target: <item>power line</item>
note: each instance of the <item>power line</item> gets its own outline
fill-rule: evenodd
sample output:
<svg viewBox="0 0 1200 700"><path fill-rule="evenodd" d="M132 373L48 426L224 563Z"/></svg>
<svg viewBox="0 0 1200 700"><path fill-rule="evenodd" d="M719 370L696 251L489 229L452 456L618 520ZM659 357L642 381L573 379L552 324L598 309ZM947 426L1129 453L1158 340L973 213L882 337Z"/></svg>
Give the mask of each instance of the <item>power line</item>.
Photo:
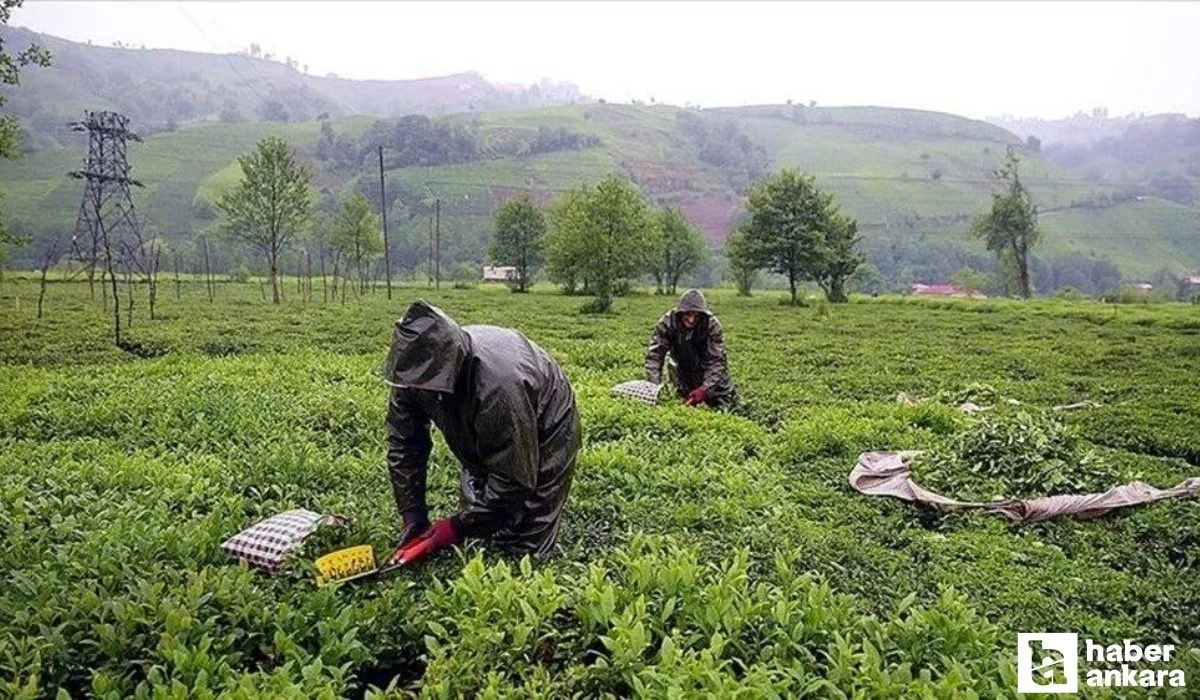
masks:
<svg viewBox="0 0 1200 700"><path fill-rule="evenodd" d="M188 19L212 46L219 54L223 56L233 72L241 80L243 85L252 91L260 100L265 101L266 99L257 89L252 82L246 79L237 68L231 59L229 54L220 48L217 44L196 20L192 16L181 3L176 2L175 5Z"/></svg>

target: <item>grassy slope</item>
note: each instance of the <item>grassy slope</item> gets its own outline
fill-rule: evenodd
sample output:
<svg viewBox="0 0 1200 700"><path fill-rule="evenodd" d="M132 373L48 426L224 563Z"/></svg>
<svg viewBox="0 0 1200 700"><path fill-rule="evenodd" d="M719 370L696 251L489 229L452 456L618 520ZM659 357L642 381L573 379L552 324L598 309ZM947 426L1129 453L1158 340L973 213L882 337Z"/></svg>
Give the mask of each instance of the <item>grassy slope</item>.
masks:
<svg viewBox="0 0 1200 700"><path fill-rule="evenodd" d="M968 217L987 209L992 185L990 176L1012 136L993 126L944 114L865 107L805 108L803 124L792 119L790 109L783 106L714 110L740 119L751 138L765 147L775 167L799 167L816 174L820 183L837 194L846 211L858 217L865 235L894 239L919 233L967 244ZM566 188L616 171L633 175L657 201L678 204L719 243L742 205L719 171L702 162L677 127L677 108L661 106L581 105L524 111L455 115L452 119L477 121L486 147L540 126L565 127L598 136L603 145L587 151L536 155L449 166L393 170L390 179L424 187L443 200L443 229L450 235L484 240L488 235L490 206L516 188L534 187L547 198ZM292 124L199 125L152 137L132 150L135 175L148 184L138 201L152 217L174 232L196 226L187 209L198 194L210 200L237 179L236 157L268 133L282 135L306 153L315 142L318 126L312 122ZM1108 255L1132 275L1170 263L1200 268L1193 209L1164 214L1158 206L1127 206L1106 212L1076 211L1047 214L1045 251L1094 250ZM71 227L77 206L79 183L62 176L79 165L80 151L59 148L0 165L6 212L16 220ZM1104 190L1034 157L1026 157L1024 175L1042 209L1053 211ZM335 119L337 132L362 133L371 118ZM428 221L396 215L396 227L415 237ZM344 185L355 173L320 173L321 184ZM1135 230L1146 239L1125 239L1118 234Z"/></svg>
<svg viewBox="0 0 1200 700"><path fill-rule="evenodd" d="M191 228L190 206L199 191L214 197L222 184L232 184L240 174L236 161L237 156L252 149L258 140L267 136L281 136L296 144L315 142L320 127L314 122L282 125L258 122L238 124L195 124L149 138L142 144L130 144L129 151L133 177L146 186L134 190L135 205L173 233ZM36 222L41 226L73 227L82 189L80 181L66 177L66 173L83 168L86 152L82 146L77 149L52 149L0 164L0 179L6 196L3 205L7 215L15 220ZM339 128L353 134L362 132L370 121L366 118L356 117L338 121ZM219 179L206 185L213 175Z"/></svg>
<svg viewBox="0 0 1200 700"><path fill-rule="evenodd" d="M1121 260L1126 273L1146 278L1165 266L1182 272L1194 268L1200 257L1200 209L1184 206L1157 198L1146 199L1103 209L1076 209L1043 214L1040 219L1047 251L1066 251L1093 252Z"/></svg>

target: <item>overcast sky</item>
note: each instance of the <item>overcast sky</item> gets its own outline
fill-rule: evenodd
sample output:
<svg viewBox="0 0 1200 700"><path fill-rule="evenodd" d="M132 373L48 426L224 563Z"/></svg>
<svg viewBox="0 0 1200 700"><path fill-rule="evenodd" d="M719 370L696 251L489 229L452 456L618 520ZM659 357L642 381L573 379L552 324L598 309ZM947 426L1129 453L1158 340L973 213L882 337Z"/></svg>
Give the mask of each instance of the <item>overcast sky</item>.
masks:
<svg viewBox="0 0 1200 700"><path fill-rule="evenodd" d="M280 57L290 54L317 74L335 73L348 78L405 79L476 70L492 81L529 84L543 77L574 82L587 94L615 101L636 99L707 106L816 101L827 105L869 104L930 109L978 118L1005 113L1053 118L1104 105L1111 115L1166 111L1200 115L1200 2L921 2L760 2L436 2L65 2L26 0L10 23L74 40L106 45L118 40L137 45L211 52L236 52L255 42Z"/></svg>

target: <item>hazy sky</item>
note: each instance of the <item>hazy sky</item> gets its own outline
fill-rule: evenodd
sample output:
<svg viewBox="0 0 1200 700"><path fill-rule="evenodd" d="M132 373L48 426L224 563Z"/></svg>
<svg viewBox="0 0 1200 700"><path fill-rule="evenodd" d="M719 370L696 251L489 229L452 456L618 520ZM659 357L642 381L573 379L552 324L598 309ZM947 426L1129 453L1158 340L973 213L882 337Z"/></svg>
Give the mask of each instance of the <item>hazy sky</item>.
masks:
<svg viewBox="0 0 1200 700"><path fill-rule="evenodd" d="M10 23L70 39L108 45L114 41L210 52L234 52L256 42L277 56L292 55L317 75L332 72L349 78L402 79L476 70L492 81L530 84L543 77L576 82L586 94L615 101L637 99L716 106L815 100L826 105L872 104L940 110L977 118L1004 113L1054 118L1104 105L1111 115L1168 111L1200 115L1200 2L1043 2L851 2L832 4L813 2L436 2L65 2L26 0Z"/></svg>

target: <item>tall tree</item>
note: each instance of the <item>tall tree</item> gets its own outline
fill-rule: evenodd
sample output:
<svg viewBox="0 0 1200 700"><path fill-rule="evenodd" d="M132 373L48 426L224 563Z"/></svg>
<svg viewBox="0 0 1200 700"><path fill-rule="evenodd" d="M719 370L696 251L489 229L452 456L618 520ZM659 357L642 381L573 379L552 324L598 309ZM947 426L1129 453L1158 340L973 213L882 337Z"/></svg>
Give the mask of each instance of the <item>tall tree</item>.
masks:
<svg viewBox="0 0 1200 700"><path fill-rule="evenodd" d="M753 250L750 239L744 227L734 230L726 240L725 253L729 263L729 269L737 285L739 296L750 296L752 287L756 279L760 266L758 261L759 257Z"/></svg>
<svg viewBox="0 0 1200 700"><path fill-rule="evenodd" d="M746 236L759 264L787 277L793 306L798 303L797 285L807 279L815 279L815 274L822 260L827 232L832 223L834 208L831 195L822 191L816 186L814 178L790 169L784 169L752 187L747 207L749 218L745 225Z"/></svg>
<svg viewBox="0 0 1200 700"><path fill-rule="evenodd" d="M4 49L3 38L0 35L0 85L19 85L20 69L30 64L45 67L51 64L51 54L39 45L31 45L24 50L14 55ZM19 135L21 126L13 114L0 114L0 157L7 159L16 159L20 154ZM0 266L5 259L7 244L22 245L27 241L7 231L3 213L0 212ZM22 6L24 0L0 0L0 26L7 26L13 10ZM7 96L6 92L0 92L0 108L6 103Z"/></svg>
<svg viewBox="0 0 1200 700"><path fill-rule="evenodd" d="M596 300L587 309L606 313L611 307L612 298L624 283L645 269L646 260L654 254L653 228L648 203L632 183L611 174L594 187L584 185L568 192L552 217L555 225L548 250L548 264L561 281L570 280L571 285L581 278Z"/></svg>
<svg viewBox="0 0 1200 700"><path fill-rule="evenodd" d="M273 303L280 304L279 255L311 222L312 195L309 186L312 175L307 165L297 161L294 152L283 139L268 136L259 142L255 151L238 158L244 176L238 186L222 194L215 207L223 216L222 229L227 235L253 245L265 255L269 271Z"/></svg>
<svg viewBox="0 0 1200 700"><path fill-rule="evenodd" d="M832 303L844 303L848 300L845 290L846 283L865 260L864 255L856 249L858 241L856 220L840 214L831 216L826 229L824 245L816 265L813 276L826 295L827 300Z"/></svg>
<svg viewBox="0 0 1200 700"><path fill-rule="evenodd" d="M532 285L534 272L543 263L542 242L547 230L546 218L534 202L531 195L523 194L506 202L494 215L495 238L489 252L490 257L499 264L516 267L517 277L512 283L515 291L524 292Z"/></svg>
<svg viewBox="0 0 1200 700"><path fill-rule="evenodd" d="M547 276L553 282L562 285L565 294L574 294L581 285L586 293L588 286L582 268L582 244L580 240L584 227L575 223L577 219L581 219L589 192L587 187L578 187L567 191L556 200L549 213L550 232L543 241Z"/></svg>
<svg viewBox="0 0 1200 700"><path fill-rule="evenodd" d="M1019 294L1026 299L1033 295L1029 271L1031 250L1041 238L1037 223L1037 209L1030 194L1020 179L1018 170L1019 160L1015 149L1009 146L1005 163L993 176L1004 186L1004 192L993 195L991 211L976 218L972 224L972 233L985 240L987 249L996 255L1001 265L1015 277Z"/></svg>
<svg viewBox="0 0 1200 700"><path fill-rule="evenodd" d="M656 241L658 249L657 255L651 260L651 270L656 280L658 291L675 294L679 281L684 275L696 272L703 260L706 249L706 240L701 232L689 224L679 209L667 207L655 213Z"/></svg>
<svg viewBox="0 0 1200 700"><path fill-rule="evenodd" d="M45 67L51 64L51 55L47 50L35 44L14 55L4 49L2 37L0 39L0 85L19 85L20 69L30 64ZM13 114L0 115L0 157L15 159L19 154L19 123ZM0 26L6 26L14 9L21 7L24 0L0 0ZM7 95L0 91L0 108L6 103Z"/></svg>
<svg viewBox="0 0 1200 700"><path fill-rule="evenodd" d="M379 221L368 199L361 193L355 193L343 198L333 231L331 243L348 269L352 264L358 275L360 291L364 291L366 283L366 271L371 261L378 257L383 251L383 242Z"/></svg>

